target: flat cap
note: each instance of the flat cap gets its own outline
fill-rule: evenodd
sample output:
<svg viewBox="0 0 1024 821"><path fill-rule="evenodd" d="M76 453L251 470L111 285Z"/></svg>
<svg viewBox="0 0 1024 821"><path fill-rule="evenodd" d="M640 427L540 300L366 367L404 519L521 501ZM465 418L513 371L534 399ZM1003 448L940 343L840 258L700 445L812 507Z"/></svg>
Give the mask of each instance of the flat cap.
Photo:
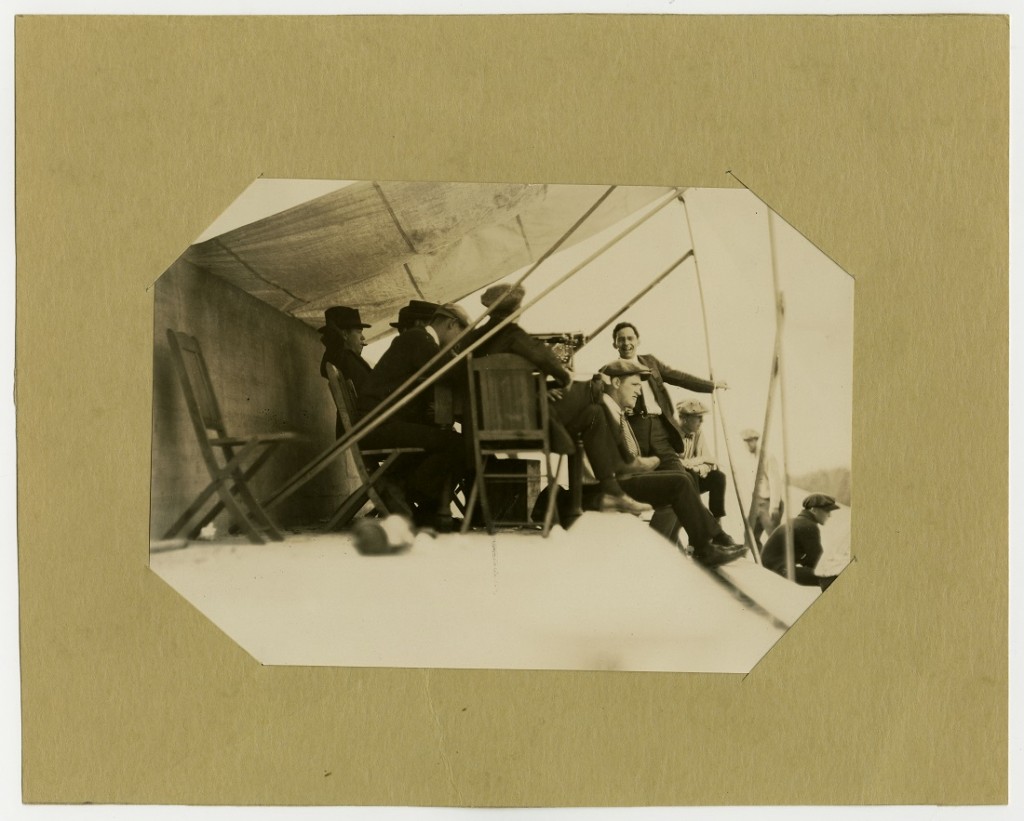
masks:
<svg viewBox="0 0 1024 821"><path fill-rule="evenodd" d="M651 373L650 369L638 360L628 360L619 358L608 363L599 369L599 373L603 374L609 377L621 377L635 375L640 375L645 377Z"/></svg>
<svg viewBox="0 0 1024 821"><path fill-rule="evenodd" d="M703 415L709 413L709 409L701 401L694 399L688 399L677 403L676 408L677 412L682 416L690 416Z"/></svg>
<svg viewBox="0 0 1024 821"><path fill-rule="evenodd" d="M760 439L760 434L755 429L747 428L742 430L740 435L743 441L748 441L752 439Z"/></svg>
<svg viewBox="0 0 1024 821"><path fill-rule="evenodd" d="M525 295L525 291L521 285L512 285L501 283L487 288L481 297L482 304L492 309L492 312L511 313L519 308Z"/></svg>
<svg viewBox="0 0 1024 821"><path fill-rule="evenodd" d="M836 510L840 508L836 503L834 498L825 494L816 493L810 495L804 499L802 504L805 509L818 508L823 508L827 510Z"/></svg>
<svg viewBox="0 0 1024 821"><path fill-rule="evenodd" d="M451 303L447 303L437 307L433 316L442 316L456 320L463 328L468 327L471 321L469 315L465 309L458 305Z"/></svg>

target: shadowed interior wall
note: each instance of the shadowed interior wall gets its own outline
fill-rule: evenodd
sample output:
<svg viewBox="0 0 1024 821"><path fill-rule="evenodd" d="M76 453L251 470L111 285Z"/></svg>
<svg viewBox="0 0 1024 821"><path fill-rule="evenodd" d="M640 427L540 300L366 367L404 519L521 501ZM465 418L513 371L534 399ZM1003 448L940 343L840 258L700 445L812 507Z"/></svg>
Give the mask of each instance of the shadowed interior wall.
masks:
<svg viewBox="0 0 1024 821"><path fill-rule="evenodd" d="M325 380L318 373L323 348L314 329L180 258L161 276L155 287L152 485L151 537L159 538L209 481L178 379L172 364L166 331L169 327L193 335L201 345L229 435L290 430L304 435L304 441L281 444L252 483L258 498L264 498L334 439L335 409ZM283 526L313 524L333 511L354 479L347 453L270 513L274 521ZM224 513L215 522L220 533L229 525Z"/></svg>

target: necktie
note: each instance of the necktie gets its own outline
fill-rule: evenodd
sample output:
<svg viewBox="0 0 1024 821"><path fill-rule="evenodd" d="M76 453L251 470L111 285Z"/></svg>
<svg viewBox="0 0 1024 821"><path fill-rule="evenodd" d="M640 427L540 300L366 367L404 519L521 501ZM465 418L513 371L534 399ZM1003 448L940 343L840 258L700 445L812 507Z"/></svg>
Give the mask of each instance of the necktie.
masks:
<svg viewBox="0 0 1024 821"><path fill-rule="evenodd" d="M620 424L629 452L635 457L641 456L639 445L633 432L631 427L627 421L624 413L620 415Z"/></svg>

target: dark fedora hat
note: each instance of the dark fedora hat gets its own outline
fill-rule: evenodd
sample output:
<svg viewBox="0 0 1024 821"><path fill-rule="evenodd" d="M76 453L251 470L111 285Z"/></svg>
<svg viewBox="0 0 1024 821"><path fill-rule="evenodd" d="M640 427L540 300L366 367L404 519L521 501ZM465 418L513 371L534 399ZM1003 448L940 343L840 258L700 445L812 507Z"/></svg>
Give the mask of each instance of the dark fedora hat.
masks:
<svg viewBox="0 0 1024 821"><path fill-rule="evenodd" d="M365 328L371 327L370 325L362 322L358 309L345 306L332 306L325 310L325 323L340 329Z"/></svg>

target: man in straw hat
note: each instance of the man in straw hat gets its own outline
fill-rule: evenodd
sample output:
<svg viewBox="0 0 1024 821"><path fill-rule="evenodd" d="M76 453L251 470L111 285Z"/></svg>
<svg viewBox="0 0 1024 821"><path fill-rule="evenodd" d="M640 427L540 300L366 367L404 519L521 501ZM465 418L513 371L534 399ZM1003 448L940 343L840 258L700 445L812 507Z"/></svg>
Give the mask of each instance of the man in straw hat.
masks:
<svg viewBox="0 0 1024 821"><path fill-rule="evenodd" d="M815 492L804 499L802 505L804 509L793 519L790 525L777 528L766 541L761 555L763 566L782 576L787 577L786 558L786 533L791 529L793 536L795 579L796 583L807 586L819 586L819 580L815 573L815 569L823 553L820 529L829 519L832 511L840 508L833 497Z"/></svg>
<svg viewBox="0 0 1024 821"><path fill-rule="evenodd" d="M363 444L370 448L418 447L425 449L426 454L402 454L393 470L416 509L417 525L432 525L444 530L451 529L450 495L454 482L464 476L466 465L463 437L458 433L438 426L431 417L431 391L425 390L364 437ZM436 308L427 327L412 327L395 337L366 380L356 405L362 417L370 414L386 397L390 397L469 325L470 318L462 307L447 303ZM434 371L444 364L443 360L433 366ZM429 373L420 377L420 382L428 377Z"/></svg>
<svg viewBox="0 0 1024 821"><path fill-rule="evenodd" d="M691 479L682 471L659 470L651 473L639 473L618 478L627 494L642 502L646 502L658 508L670 508L693 546L695 559L708 566L717 566L737 559L747 551L723 531L719 523L703 505ZM627 420L627 411L633 407L642 392L642 381L651 371L636 360L617 359L600 368L604 385L603 404L612 425L621 428L629 450L635 455L639 455L640 447Z"/></svg>

